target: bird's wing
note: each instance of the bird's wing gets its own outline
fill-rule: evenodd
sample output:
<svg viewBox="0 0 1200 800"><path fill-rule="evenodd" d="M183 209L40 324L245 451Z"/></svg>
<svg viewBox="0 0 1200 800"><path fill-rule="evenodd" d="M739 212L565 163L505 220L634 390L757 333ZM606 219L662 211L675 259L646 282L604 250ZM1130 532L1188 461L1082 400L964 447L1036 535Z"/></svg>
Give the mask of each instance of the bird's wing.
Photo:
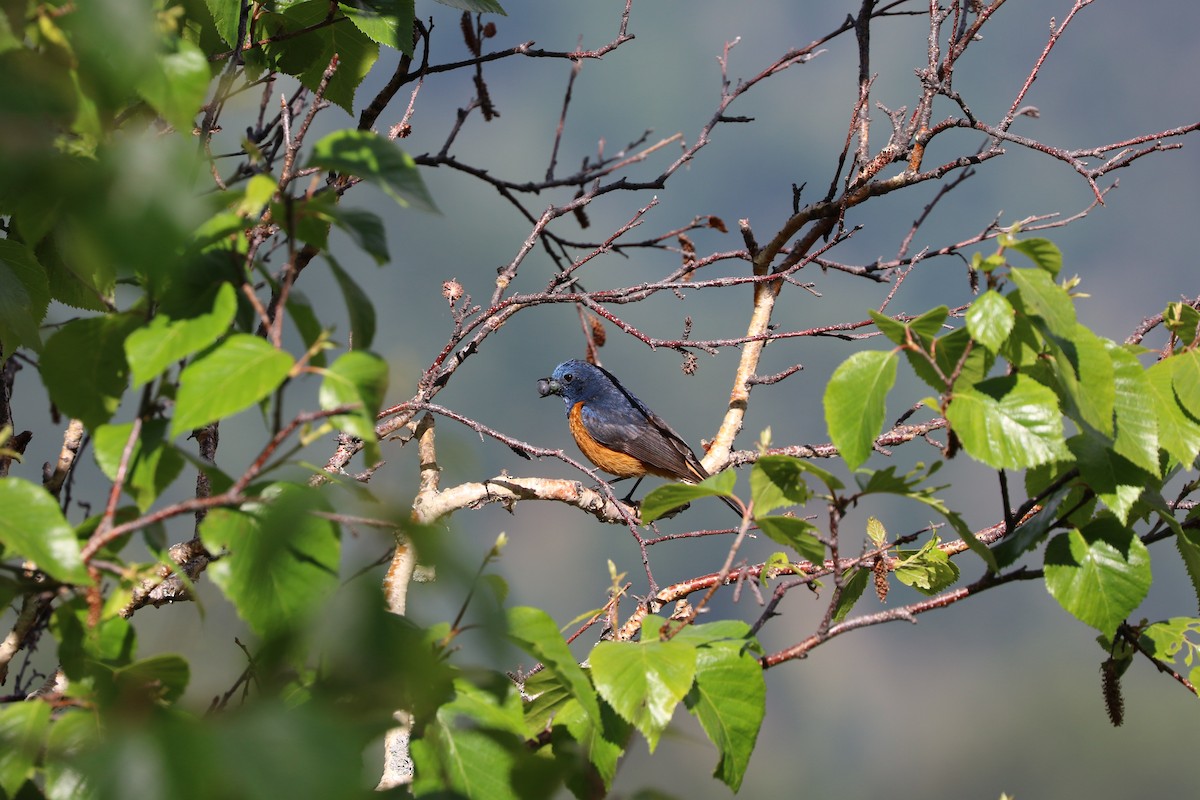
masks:
<svg viewBox="0 0 1200 800"><path fill-rule="evenodd" d="M596 441L613 450L632 456L646 465L647 471L660 476L696 483L709 475L691 449L670 426L626 391L623 395L632 401L619 408L593 408L591 404L585 404L581 411L581 417L588 432Z"/></svg>

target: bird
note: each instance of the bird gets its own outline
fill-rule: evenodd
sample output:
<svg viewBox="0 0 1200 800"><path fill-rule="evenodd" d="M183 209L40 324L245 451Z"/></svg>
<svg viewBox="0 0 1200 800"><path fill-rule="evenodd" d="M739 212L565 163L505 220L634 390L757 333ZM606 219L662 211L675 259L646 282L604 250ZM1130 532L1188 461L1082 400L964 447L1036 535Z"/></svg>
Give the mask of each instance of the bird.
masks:
<svg viewBox="0 0 1200 800"><path fill-rule="evenodd" d="M616 377L604 368L579 360L569 360L558 365L550 376L538 380L538 392L541 397L559 395L564 399L570 430L579 449L596 467L621 479L635 477L637 481L623 500L631 502L633 492L646 474L695 484L709 477L709 473L692 450L670 426L620 383ZM743 512L729 497L717 496L741 517Z"/></svg>

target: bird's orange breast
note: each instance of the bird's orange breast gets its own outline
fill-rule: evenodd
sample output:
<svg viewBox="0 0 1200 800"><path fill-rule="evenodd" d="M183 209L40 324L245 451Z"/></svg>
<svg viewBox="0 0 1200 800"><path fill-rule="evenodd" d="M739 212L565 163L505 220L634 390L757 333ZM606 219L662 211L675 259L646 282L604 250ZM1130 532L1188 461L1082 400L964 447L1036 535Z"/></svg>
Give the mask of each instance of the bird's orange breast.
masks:
<svg viewBox="0 0 1200 800"><path fill-rule="evenodd" d="M617 477L634 477L646 474L646 467L637 458L611 449L596 441L587 431L582 418L583 402L578 402L572 406L568 416L570 430L578 446L588 460L600 469Z"/></svg>

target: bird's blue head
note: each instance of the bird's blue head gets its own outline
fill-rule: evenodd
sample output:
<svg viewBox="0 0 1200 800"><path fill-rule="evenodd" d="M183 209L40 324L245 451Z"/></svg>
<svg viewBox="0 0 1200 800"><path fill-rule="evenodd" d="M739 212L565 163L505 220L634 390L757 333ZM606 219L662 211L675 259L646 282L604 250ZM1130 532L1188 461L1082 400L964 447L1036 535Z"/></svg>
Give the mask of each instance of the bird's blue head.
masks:
<svg viewBox="0 0 1200 800"><path fill-rule="evenodd" d="M600 394L612 389L611 381L601 369L580 360L571 360L559 364L549 378L543 378L538 381L538 391L540 396L559 395L564 399L569 410L578 402L591 400Z"/></svg>

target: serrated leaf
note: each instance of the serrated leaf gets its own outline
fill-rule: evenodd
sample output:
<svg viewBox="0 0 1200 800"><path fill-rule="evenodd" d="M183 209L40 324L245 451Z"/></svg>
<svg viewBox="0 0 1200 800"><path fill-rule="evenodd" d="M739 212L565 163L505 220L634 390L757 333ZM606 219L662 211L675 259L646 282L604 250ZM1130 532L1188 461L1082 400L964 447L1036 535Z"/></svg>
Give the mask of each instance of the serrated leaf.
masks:
<svg viewBox="0 0 1200 800"><path fill-rule="evenodd" d="M515 736L507 742L494 731L456 723L456 717L466 715L469 720L472 716L470 706L457 699L440 707L420 738L415 738L410 745L412 757L416 768L411 792L416 796L452 791L457 798L495 798L499 800L519 800L512 784L512 774L516 759Z"/></svg>
<svg viewBox="0 0 1200 800"><path fill-rule="evenodd" d="M180 656L172 654L161 654L134 662L113 672L113 679L116 688L124 703L136 698L158 704L170 704L182 696L190 679L190 666L188 661Z"/></svg>
<svg viewBox="0 0 1200 800"><path fill-rule="evenodd" d="M887 534L884 524L877 517L871 516L867 519L866 529L866 533L873 544L877 547L881 547L886 540Z"/></svg>
<svg viewBox="0 0 1200 800"><path fill-rule="evenodd" d="M306 29L310 31L268 45L264 51L275 60L277 68L298 78L304 86L313 91L318 89L334 55L338 56L338 65L325 90L324 97L352 115L356 90L378 58L379 46L347 19L339 15L332 24L323 24L330 14L330 3L325 0L305 0L280 9L280 13L264 17L263 21L273 35L293 34Z"/></svg>
<svg viewBox="0 0 1200 800"><path fill-rule="evenodd" d="M793 517L773 516L756 516L755 521L761 531L774 541L794 549L803 559L819 564L825 559L825 546L815 537L816 526L806 520Z"/></svg>
<svg viewBox="0 0 1200 800"><path fill-rule="evenodd" d="M1196 350L1185 350L1173 356L1174 366L1172 374L1173 386L1177 398L1183 408L1195 419L1200 419L1200 353Z"/></svg>
<svg viewBox="0 0 1200 800"><path fill-rule="evenodd" d="M809 493L808 488L803 479L804 471L798 459L788 456L761 456L752 467L750 477L751 494L756 515L765 515L778 508L789 505L801 505L808 501Z"/></svg>
<svg viewBox="0 0 1200 800"><path fill-rule="evenodd" d="M319 393L319 401L322 409L327 410L344 405L358 405L358 410L331 418L333 424L364 441L368 448L366 460L371 465L379 460L378 444L375 429L375 420L386 393L388 382L388 367L386 362L375 354L359 350L342 354L326 371Z"/></svg>
<svg viewBox="0 0 1200 800"><path fill-rule="evenodd" d="M204 102L212 74L208 59L198 46L185 39L178 39L176 52L159 56L155 62L155 68L147 70L138 84L138 93L169 123L178 131L185 134L191 134L195 118Z"/></svg>
<svg viewBox="0 0 1200 800"><path fill-rule="evenodd" d="M231 284L223 283L212 289L213 296L211 311L190 318L172 319L165 314L160 314L129 335L124 344L126 358L132 372L133 386L139 386L158 376L174 363L209 346L227 331L237 311L236 292Z"/></svg>
<svg viewBox="0 0 1200 800"><path fill-rule="evenodd" d="M1069 612L1081 621L1111 636L1120 623L1137 608L1147 594L1151 581L1149 554L1141 540L1130 530L1111 517L1102 516L1080 529L1073 529L1057 536L1047 546L1045 564L1045 581L1050 594Z"/></svg>
<svg viewBox="0 0 1200 800"><path fill-rule="evenodd" d="M1063 260L1061 251L1053 242L1047 239L1034 237L1016 241L1010 244L1008 247L1024 254L1042 269L1055 277L1061 269Z"/></svg>
<svg viewBox="0 0 1200 800"><path fill-rule="evenodd" d="M68 524L56 500L42 488L20 478L11 476L0 481L0 542L10 555L18 555L35 563L37 567L55 579L65 583L92 584L81 558L79 544L73 527Z"/></svg>
<svg viewBox="0 0 1200 800"><path fill-rule="evenodd" d="M744 646L742 642L733 641L699 648L696 654L696 669L694 686L684 699L690 713L696 716L709 738L721 755L713 775L723 781L735 794L739 790L764 717L766 688L761 664Z"/></svg>
<svg viewBox="0 0 1200 800"><path fill-rule="evenodd" d="M1066 290L1055 283L1050 273L1040 269L1014 269L1010 270L1009 277L1018 287L1022 304L1028 313L1041 319L1053 336L1068 339L1074 334L1077 320L1074 305Z"/></svg>
<svg viewBox="0 0 1200 800"><path fill-rule="evenodd" d="M978 297L972 304L966 315L966 324L972 338L993 352L997 352L1012 331L1015 323L1015 311L1007 299L994 290L988 290Z"/></svg>
<svg viewBox="0 0 1200 800"><path fill-rule="evenodd" d="M975 346L967 328L962 326L927 343L927 353L918 353L909 348L904 349L905 357L918 377L940 394L951 388L947 383L953 378L956 385L969 385L985 378L996 358L987 348Z"/></svg>
<svg viewBox="0 0 1200 800"><path fill-rule="evenodd" d="M653 640L634 643L602 641L591 651L592 680L600 694L622 718L634 725L645 737L652 753L669 723L676 707L691 688L695 677L697 656L696 648L679 642ZM643 638L649 638L647 631L657 630L663 620L648 616L643 624Z"/></svg>
<svg viewBox="0 0 1200 800"><path fill-rule="evenodd" d="M314 144L308 165L353 175L376 185L403 206L412 206L431 213L439 213L422 180L413 159L392 141L369 131L343 129L327 135Z"/></svg>
<svg viewBox="0 0 1200 800"><path fill-rule="evenodd" d="M45 316L50 298L50 290L46 273L33 253L25 246L9 239L0 239L0 347L0 360L6 359L18 346L27 346L37 351L43 349L39 326Z"/></svg>
<svg viewBox="0 0 1200 800"><path fill-rule="evenodd" d="M95 427L108 421L116 410L126 389L129 370L124 351L124 341L140 324L141 318L133 314L110 314L105 316L75 320L66 324L47 341L41 362L42 378L54 402L63 413L80 419L89 427Z"/></svg>
<svg viewBox="0 0 1200 800"><path fill-rule="evenodd" d="M1153 482L1154 477L1113 450L1108 441L1092 432L1075 435L1066 443L1075 456L1082 479L1123 525L1127 523L1130 511L1146 487Z"/></svg>
<svg viewBox="0 0 1200 800"><path fill-rule="evenodd" d="M1052 336L1053 373L1063 393L1067 414L1108 436L1112 436L1115 391L1113 364L1103 341L1082 324L1076 324L1070 339Z"/></svg>
<svg viewBox="0 0 1200 800"><path fill-rule="evenodd" d="M584 671L578 664L554 622L543 610L530 607L516 607L508 611L508 634L521 648L534 657L562 681L564 686L592 721L597 725L601 724L600 709L595 690Z"/></svg>
<svg viewBox="0 0 1200 800"><path fill-rule="evenodd" d="M851 470L857 469L870 455L875 438L880 435L886 409L886 397L895 382L897 357L894 351L861 351L852 355L836 369L827 386L824 398L825 417L831 438Z"/></svg>
<svg viewBox="0 0 1200 800"><path fill-rule="evenodd" d="M1157 419L1153 413L1147 413L1146 403L1151 391L1145 371L1134 355L1115 343L1108 342L1106 346L1114 368L1114 401L1115 429L1114 450L1142 469L1158 477L1160 468L1158 453L1159 447Z"/></svg>
<svg viewBox="0 0 1200 800"><path fill-rule="evenodd" d="M171 437L190 431L249 408L275 391L287 376L294 363L290 355L273 347L263 339L247 334L234 334L210 351L187 366L181 373Z"/></svg>
<svg viewBox="0 0 1200 800"><path fill-rule="evenodd" d="M1193 592L1197 602L1200 602L1200 541L1193 539L1189 530L1175 535L1176 547L1182 560L1191 583Z"/></svg>
<svg viewBox="0 0 1200 800"><path fill-rule="evenodd" d="M862 595L870 579L872 571L854 567L846 578L832 617L832 622L837 623L844 620Z"/></svg>
<svg viewBox="0 0 1200 800"><path fill-rule="evenodd" d="M1182 662L1187 666L1200 665L1200 619L1187 617L1177 617L1151 624L1142 630L1139 643L1147 655L1169 664L1175 663L1182 653Z"/></svg>
<svg viewBox="0 0 1200 800"><path fill-rule="evenodd" d="M241 0L204 0L213 18L217 32L225 42L231 48L237 45L237 36L240 21L239 17L242 6Z"/></svg>
<svg viewBox="0 0 1200 800"><path fill-rule="evenodd" d="M900 550L899 555L903 560L895 567L894 574L900 582L928 596L937 594L955 583L959 577L959 570L946 553L938 548L939 538L935 536L917 552Z"/></svg>
<svg viewBox="0 0 1200 800"><path fill-rule="evenodd" d="M370 349L376 330L376 312L370 298L338 263L329 255L325 254L326 260L330 265L346 304L351 328L351 343L355 349Z"/></svg>
<svg viewBox="0 0 1200 800"><path fill-rule="evenodd" d="M386 263L390 256L387 248L385 228L379 215L369 211L335 206L324 210L325 214L361 248L380 265Z"/></svg>
<svg viewBox="0 0 1200 800"><path fill-rule="evenodd" d="M1163 313L1163 324L1186 345L1194 341L1197 335L1197 330L1200 325L1200 311L1185 303L1176 301L1168 304Z"/></svg>
<svg viewBox="0 0 1200 800"><path fill-rule="evenodd" d="M46 736L50 726L51 704L40 700L10 703L0 710L0 789L6 797L18 797L18 791L25 782L34 777L34 767L39 761Z"/></svg>
<svg viewBox="0 0 1200 800"><path fill-rule="evenodd" d="M135 440L127 466L123 489L134 498L140 511L145 512L181 472L185 462L183 456L165 439L167 420L155 419L144 423L140 436ZM116 480L123 452L133 428L133 422L119 425L103 425L94 430L95 458L102 471L111 480Z"/></svg>
<svg viewBox="0 0 1200 800"><path fill-rule="evenodd" d="M1070 456L1064 443L1062 420L1053 391L1026 376L1019 374L988 379L970 388L957 388L945 414L964 449L973 457L997 469L1024 469L1055 460L1069 460Z"/></svg>
<svg viewBox="0 0 1200 800"><path fill-rule="evenodd" d="M1015 531L992 549L998 567L1006 567L1013 563L1025 552L1039 545L1047 536L1059 517L1059 511L1064 500L1072 490L1072 486L1063 486L1043 500L1041 509L1033 516L1017 527Z"/></svg>
<svg viewBox="0 0 1200 800"><path fill-rule="evenodd" d="M234 606L239 616L258 634L265 637L295 630L306 623L309 613L320 606L337 587L340 543L336 524L312 513L330 511L323 495L307 487L283 483L271 485L263 494L261 502L246 506L245 510L211 509L198 530L206 549L223 556L209 567L208 574Z"/></svg>
<svg viewBox="0 0 1200 800"><path fill-rule="evenodd" d="M732 496L736 477L735 470L725 470L696 484L673 483L660 486L648 493L641 503L640 517L643 524L648 524L664 514L696 499L713 496Z"/></svg>
<svg viewBox="0 0 1200 800"><path fill-rule="evenodd" d="M1191 469L1200 451L1200 424L1185 412L1176 395L1173 378L1174 366L1174 357L1170 357L1151 366L1145 373L1150 394L1150 407L1156 415L1160 445L1186 469Z"/></svg>
<svg viewBox="0 0 1200 800"><path fill-rule="evenodd" d="M339 6L355 26L369 38L378 44L397 49L410 56L414 54L412 27L415 13L413 0L355 0L351 2L340 2Z"/></svg>
<svg viewBox="0 0 1200 800"><path fill-rule="evenodd" d="M466 11L482 13L495 13L501 15L506 15L506 13L499 3L494 0L436 0L441 4Z"/></svg>

